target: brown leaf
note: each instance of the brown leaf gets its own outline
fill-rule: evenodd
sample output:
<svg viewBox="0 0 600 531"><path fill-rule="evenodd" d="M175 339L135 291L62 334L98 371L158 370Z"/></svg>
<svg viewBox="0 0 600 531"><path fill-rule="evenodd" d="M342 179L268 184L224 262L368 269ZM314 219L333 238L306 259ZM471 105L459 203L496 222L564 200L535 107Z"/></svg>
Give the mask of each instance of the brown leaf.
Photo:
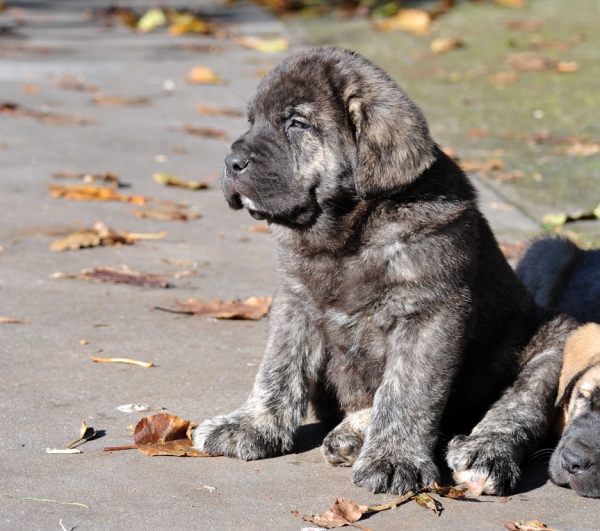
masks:
<svg viewBox="0 0 600 531"><path fill-rule="evenodd" d="M160 413L153 416L144 418L137 423L134 433L134 442L139 450L144 454L152 456L166 455L196 457L213 457L220 454L208 454L200 452L192 446L190 422L179 417L164 413Z"/></svg>
<svg viewBox="0 0 600 531"><path fill-rule="evenodd" d="M147 199L141 196L128 196L120 194L111 188L90 186L86 185L50 185L50 192L53 197L84 201L113 201L128 202L142 205L146 203Z"/></svg>
<svg viewBox="0 0 600 531"><path fill-rule="evenodd" d="M446 497L452 499L464 499L468 490L467 488L460 489L453 486L446 487L442 487L435 483L434 484L433 492L443 497Z"/></svg>
<svg viewBox="0 0 600 531"><path fill-rule="evenodd" d="M154 309L175 313L190 314L198 315L202 317L222 319L234 319L257 320L268 314L272 301L272 297L251 297L243 301L228 301L226 302L215 300L205 303L198 299L190 299L185 302L177 302L179 309L171 309L156 307Z"/></svg>
<svg viewBox="0 0 600 531"><path fill-rule="evenodd" d="M492 158L485 161L479 161L471 159L465 159L459 160L459 165L464 172L471 173L477 172L488 173L494 170L499 170L504 168L504 162L500 159L496 158Z"/></svg>
<svg viewBox="0 0 600 531"><path fill-rule="evenodd" d="M197 108L197 112L204 115L213 116L243 117L245 117L245 112L235 109L231 109L223 108L225 109L215 108L203 105L199 105Z"/></svg>
<svg viewBox="0 0 600 531"><path fill-rule="evenodd" d="M440 502L436 500L426 493L419 493L413 497L417 504L424 508L429 509L439 516L443 510L443 507Z"/></svg>
<svg viewBox="0 0 600 531"><path fill-rule="evenodd" d="M508 66L519 72L534 71L552 70L556 68L558 62L553 59L543 57L533 52L520 52L518 53L512 54L507 58L506 62Z"/></svg>
<svg viewBox="0 0 600 531"><path fill-rule="evenodd" d="M464 41L459 38L441 38L433 40L430 44L431 51L437 54L442 54L456 48L464 47Z"/></svg>
<svg viewBox="0 0 600 531"><path fill-rule="evenodd" d="M261 223L259 224L251 225L246 228L247 232L252 233L268 233L269 231L269 225L266 223Z"/></svg>
<svg viewBox="0 0 600 531"><path fill-rule="evenodd" d="M527 244L523 242L518 242L514 243L510 242L503 242L499 244L500 249L505 257L505 258L515 260L519 259L527 246Z"/></svg>
<svg viewBox="0 0 600 531"><path fill-rule="evenodd" d="M115 95L108 95L97 93L92 96L92 103L103 106L135 106L146 105L150 103L150 99L143 97L130 97Z"/></svg>
<svg viewBox="0 0 600 531"><path fill-rule="evenodd" d="M515 7L520 8L525 7L526 3L526 0L494 0L495 3L502 6L507 7Z"/></svg>
<svg viewBox="0 0 600 531"><path fill-rule="evenodd" d="M65 447L69 449L75 445L82 442L86 442L96 437L97 433L93 427L88 427L84 420L83 422L82 420L79 432L79 438L75 440Z"/></svg>
<svg viewBox="0 0 600 531"><path fill-rule="evenodd" d="M339 528L348 525L365 530L368 529L353 523L362 518L365 513L369 512L369 506L359 505L350 500L347 501L341 498L337 498L331 509L320 515L302 515L297 511L293 509L292 514L304 520L327 529Z"/></svg>
<svg viewBox="0 0 600 531"><path fill-rule="evenodd" d="M520 521L504 521L504 527L511 531L558 531L549 528L541 522L536 520L524 522Z"/></svg>
<svg viewBox="0 0 600 531"><path fill-rule="evenodd" d="M142 239L154 239L165 236L165 233L146 235L122 233L118 233L109 229L103 222L96 222L92 229L86 229L78 231L62 239L54 241L50 246L51 251L59 252L69 250L74 250L91 247L104 246L110 246L132 244L137 240Z"/></svg>
<svg viewBox="0 0 600 531"><path fill-rule="evenodd" d="M30 321L22 319L13 318L5 317L0 317L0 324L30 324Z"/></svg>
<svg viewBox="0 0 600 531"><path fill-rule="evenodd" d="M570 145L563 147L556 148L556 152L562 154L568 154L566 155L585 157L593 155L600 153L600 143L584 142L575 142Z"/></svg>
<svg viewBox="0 0 600 531"><path fill-rule="evenodd" d="M213 70L206 66L199 65L192 68L188 74L185 81L189 84L215 84L220 85L225 84L222 78L217 74Z"/></svg>
<svg viewBox="0 0 600 531"><path fill-rule="evenodd" d="M82 270L80 274L71 274L59 272L53 274L48 278L55 279L65 278L110 283L121 283L146 287L163 288L171 287L168 279L174 278L177 274L153 274L134 271L124 265L115 267L102 267L91 269Z"/></svg>
<svg viewBox="0 0 600 531"><path fill-rule="evenodd" d="M24 108L17 104L10 102L2 102L0 105L0 114L10 116L22 117L35 119L43 123L54 125L88 125L94 123L93 121L78 117L74 117L50 112L37 111Z"/></svg>
<svg viewBox="0 0 600 531"><path fill-rule="evenodd" d="M510 30L531 31L536 31L540 29L545 25L544 21L538 20L511 20L506 23L506 28Z"/></svg>
<svg viewBox="0 0 600 531"><path fill-rule="evenodd" d="M556 72L563 73L572 73L577 71L578 69L578 63L574 61L570 61L572 62L559 62L557 63L555 68Z"/></svg>
<svg viewBox="0 0 600 531"><path fill-rule="evenodd" d="M96 85L85 84L83 76L69 74L52 76L52 83L58 88L65 90L69 90L85 92L97 92L98 89Z"/></svg>
<svg viewBox="0 0 600 531"><path fill-rule="evenodd" d="M206 22L193 14L188 12L180 12L169 10L167 12L167 16L171 24L168 29L168 33L173 36L178 36L186 34L209 34L214 33L215 29L214 25Z"/></svg>
<svg viewBox="0 0 600 531"><path fill-rule="evenodd" d="M154 181L158 184L166 186L170 186L183 188L191 190L197 190L209 188L207 182L200 182L186 181L174 175L169 174L165 173L154 173L153 176Z"/></svg>
<svg viewBox="0 0 600 531"><path fill-rule="evenodd" d="M204 138L213 138L225 141L229 140L229 136L225 131L215 128L195 127L188 124L184 124L183 129L186 133L190 134Z"/></svg>
<svg viewBox="0 0 600 531"><path fill-rule="evenodd" d="M107 172L95 174L71 172L54 172L51 176L55 179L69 179L80 180L88 184L98 182L111 184L115 188L122 186L119 177L111 172Z"/></svg>
<svg viewBox="0 0 600 531"><path fill-rule="evenodd" d="M182 207L176 206L166 206L162 207L149 207L141 209L135 209L131 211L135 217L149 219L160 221L187 221L197 219L201 216L196 213L188 210Z"/></svg>
<svg viewBox="0 0 600 531"><path fill-rule="evenodd" d="M420 35L428 34L432 20L432 16L426 11L418 9L400 9L394 16L375 23L375 28L380 31L386 31L384 32L400 30Z"/></svg>
<svg viewBox="0 0 600 531"><path fill-rule="evenodd" d="M518 74L514 72L498 72L498 73L491 75L487 77L487 81L492 85L501 86L508 83L512 83L516 82L519 78Z"/></svg>
<svg viewBox="0 0 600 531"><path fill-rule="evenodd" d="M24 94L38 94L39 92L39 88L37 85L29 84L23 84L21 87L21 92Z"/></svg>

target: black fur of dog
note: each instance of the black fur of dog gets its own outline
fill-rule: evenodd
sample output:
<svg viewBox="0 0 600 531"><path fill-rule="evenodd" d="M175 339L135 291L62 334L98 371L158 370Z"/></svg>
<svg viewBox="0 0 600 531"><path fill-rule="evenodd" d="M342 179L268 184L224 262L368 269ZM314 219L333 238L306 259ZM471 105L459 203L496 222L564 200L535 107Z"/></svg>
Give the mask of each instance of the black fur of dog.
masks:
<svg viewBox="0 0 600 531"><path fill-rule="evenodd" d="M323 446L326 459L335 464L352 465L352 480L374 492L401 493L431 484L439 478L433 451L453 435L462 433L449 443L447 460L459 480L467 481L474 491L501 494L511 491L519 480L521 460L545 437L553 411L564 340L574 323L565 316L544 314L506 262L478 206L474 188L461 170L434 144L422 113L384 72L356 53L334 48L319 48L297 53L279 64L261 83L249 109L250 129L233 144L223 177L223 190L231 208L246 208L254 218L268 220L276 245L279 279L271 313L266 351L249 399L239 410L205 421L193 434L196 449L249 460L272 456L292 450L294 434L306 414L309 401L320 419L334 423L345 418L327 437Z"/></svg>

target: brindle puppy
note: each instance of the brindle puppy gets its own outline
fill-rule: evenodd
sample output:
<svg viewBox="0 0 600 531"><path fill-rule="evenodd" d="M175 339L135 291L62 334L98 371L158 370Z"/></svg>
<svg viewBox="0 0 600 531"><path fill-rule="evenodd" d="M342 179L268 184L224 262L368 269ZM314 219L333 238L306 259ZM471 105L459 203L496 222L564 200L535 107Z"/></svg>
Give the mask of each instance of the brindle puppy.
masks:
<svg viewBox="0 0 600 531"><path fill-rule="evenodd" d="M567 340L559 385L557 404L563 410L562 436L552 455L550 463L550 477L556 484L569 486L580 495L590 497L600 497L600 325L590 323L574 331ZM543 237L532 243L517 267L517 272L538 304L549 309L558 309L576 317L579 321L600 323L600 249L584 251L565 238Z"/></svg>
<svg viewBox="0 0 600 531"><path fill-rule="evenodd" d="M196 449L251 460L291 451L295 433L311 402L319 419L334 421L348 415L324 442L325 455L333 464L352 464L352 481L375 492L401 493L433 483L439 477L433 454L439 442L456 433L471 434L452 440L447 459L453 469L479 491L502 494L516 487L521 459L546 435L557 389L563 343L572 323L565 316L545 316L508 265L477 205L475 190L461 170L434 144L422 113L384 72L356 53L334 48L317 48L295 54L278 65L261 83L249 110L250 129L233 144L223 177L223 189L229 205L236 210L245 207L254 218L268 220L275 241L279 270L278 285L271 311L266 351L248 402L235 412L205 421L193 434Z"/></svg>

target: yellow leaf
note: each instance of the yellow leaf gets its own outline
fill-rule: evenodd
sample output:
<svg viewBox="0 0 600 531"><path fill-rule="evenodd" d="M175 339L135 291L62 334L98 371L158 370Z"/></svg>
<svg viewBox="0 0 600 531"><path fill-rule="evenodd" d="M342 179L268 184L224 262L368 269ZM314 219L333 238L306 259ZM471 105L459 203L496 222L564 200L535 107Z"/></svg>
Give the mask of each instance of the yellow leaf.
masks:
<svg viewBox="0 0 600 531"><path fill-rule="evenodd" d="M243 36L235 39L236 43L243 47L253 49L265 53L276 53L286 51L289 47L289 41L285 38L281 38L266 40L250 36Z"/></svg>
<svg viewBox="0 0 600 531"><path fill-rule="evenodd" d="M383 31L388 31L401 30L420 35L426 34L429 30L432 19L431 15L426 11L418 9L401 9L392 17L376 23L376 29Z"/></svg>
<svg viewBox="0 0 600 531"><path fill-rule="evenodd" d="M139 20L136 26L138 30L143 33L149 32L157 28L157 27L165 25L167 23L167 19L164 13L161 9L149 9Z"/></svg>
<svg viewBox="0 0 600 531"><path fill-rule="evenodd" d="M192 70L188 74L186 78L186 82L190 84L224 84L223 79L217 74L213 70L206 66L199 65L192 68Z"/></svg>

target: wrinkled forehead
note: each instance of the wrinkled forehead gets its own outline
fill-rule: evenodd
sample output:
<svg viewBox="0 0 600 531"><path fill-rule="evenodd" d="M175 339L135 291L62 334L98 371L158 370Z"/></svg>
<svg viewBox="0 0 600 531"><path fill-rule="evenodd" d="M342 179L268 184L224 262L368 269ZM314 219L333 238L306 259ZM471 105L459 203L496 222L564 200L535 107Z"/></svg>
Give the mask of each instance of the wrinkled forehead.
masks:
<svg viewBox="0 0 600 531"><path fill-rule="evenodd" d="M584 375L580 379L575 388L577 392L581 393L587 398L591 398L600 397L600 364L597 364L586 371Z"/></svg>

